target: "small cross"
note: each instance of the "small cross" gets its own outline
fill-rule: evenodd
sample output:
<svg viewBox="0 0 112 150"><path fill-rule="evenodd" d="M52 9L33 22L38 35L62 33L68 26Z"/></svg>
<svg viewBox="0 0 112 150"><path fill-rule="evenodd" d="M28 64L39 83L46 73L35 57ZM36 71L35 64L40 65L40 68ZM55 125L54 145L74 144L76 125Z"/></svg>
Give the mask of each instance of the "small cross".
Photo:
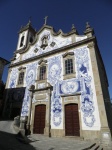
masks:
<svg viewBox="0 0 112 150"><path fill-rule="evenodd" d="M31 22L31 15L29 18L29 22Z"/></svg>
<svg viewBox="0 0 112 150"><path fill-rule="evenodd" d="M46 25L48 16L45 16L44 20L45 18L45 22L44 25Z"/></svg>
<svg viewBox="0 0 112 150"><path fill-rule="evenodd" d="M30 15L28 25L31 25L31 17Z"/></svg>

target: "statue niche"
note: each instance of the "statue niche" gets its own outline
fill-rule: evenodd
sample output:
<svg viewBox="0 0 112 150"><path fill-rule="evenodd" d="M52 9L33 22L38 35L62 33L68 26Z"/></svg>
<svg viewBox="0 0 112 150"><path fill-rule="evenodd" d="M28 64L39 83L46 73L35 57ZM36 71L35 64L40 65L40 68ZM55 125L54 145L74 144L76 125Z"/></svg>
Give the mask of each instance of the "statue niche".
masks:
<svg viewBox="0 0 112 150"><path fill-rule="evenodd" d="M41 40L42 41L41 48L44 50L48 45L48 35L44 35Z"/></svg>

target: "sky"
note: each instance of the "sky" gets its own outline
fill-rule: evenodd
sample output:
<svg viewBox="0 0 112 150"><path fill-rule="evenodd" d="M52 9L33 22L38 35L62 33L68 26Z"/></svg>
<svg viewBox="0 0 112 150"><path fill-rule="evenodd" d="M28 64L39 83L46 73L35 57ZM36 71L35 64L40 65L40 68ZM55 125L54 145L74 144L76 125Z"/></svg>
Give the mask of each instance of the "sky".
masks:
<svg viewBox="0 0 112 150"><path fill-rule="evenodd" d="M90 22L89 23L93 29L94 28L96 38L97 38L98 45L105 67L109 84L109 91L111 99L112 97L112 59L111 61L112 55L112 1L110 0L0 0L0 57L2 57L8 60L9 62L12 57L13 57L13 53L16 49L18 40L18 33L21 27L21 26L25 26L28 22L30 17L31 18L32 26L38 31L43 25L45 16L48 16L47 25L52 26L57 32L60 28L65 33L69 32L71 30L72 24L74 24L77 30L80 35L83 35L85 30L86 22ZM2 79L5 83L7 78L8 72L8 66L5 66L5 67Z"/></svg>

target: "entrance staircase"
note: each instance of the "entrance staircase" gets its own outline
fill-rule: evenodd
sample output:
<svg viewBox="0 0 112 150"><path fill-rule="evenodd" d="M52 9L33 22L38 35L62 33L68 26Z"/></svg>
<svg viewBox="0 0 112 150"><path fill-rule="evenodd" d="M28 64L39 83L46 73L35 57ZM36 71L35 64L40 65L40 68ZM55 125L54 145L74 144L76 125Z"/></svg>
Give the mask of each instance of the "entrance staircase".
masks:
<svg viewBox="0 0 112 150"><path fill-rule="evenodd" d="M107 150L103 148L100 144L96 143L95 143L81 150ZM110 148L110 150L111 150L111 149Z"/></svg>
<svg viewBox="0 0 112 150"><path fill-rule="evenodd" d="M108 145L104 147L102 146L101 142L95 141L87 141L83 142L85 141L82 139L77 139L76 137L76 141L73 142L76 142L76 145L79 144L79 149L76 150L112 150L112 142L111 145ZM8 133L17 134L19 129L18 128L17 126L15 131L14 124L14 122L9 120L6 121L0 121L0 131L6 132ZM37 141L41 141L41 138L38 136L42 136L42 141L46 140L45 141L47 140L44 138L47 138L48 142L51 141L52 141L52 137L50 138L43 135L35 136L37 135L32 134L31 137L33 137L35 140L37 137ZM66 136L66 140L68 138L69 142L70 141L75 139L72 137L67 137ZM77 140L81 142L77 143ZM84 143L85 144L82 144L80 143ZM71 138L71 140L69 139Z"/></svg>

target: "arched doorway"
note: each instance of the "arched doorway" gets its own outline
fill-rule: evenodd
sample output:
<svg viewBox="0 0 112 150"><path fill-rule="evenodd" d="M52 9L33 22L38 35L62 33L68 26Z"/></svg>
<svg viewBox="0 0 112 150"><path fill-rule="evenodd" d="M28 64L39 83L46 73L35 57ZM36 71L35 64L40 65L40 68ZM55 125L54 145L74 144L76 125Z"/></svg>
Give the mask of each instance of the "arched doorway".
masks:
<svg viewBox="0 0 112 150"><path fill-rule="evenodd" d="M79 119L78 108L78 104L68 104L66 105L65 106L65 135L68 136L80 136L80 132Z"/></svg>
<svg viewBox="0 0 112 150"><path fill-rule="evenodd" d="M40 134L44 134L45 122L46 109L46 105L38 105L36 106L35 107L35 112L34 125L34 131L33 129L34 133Z"/></svg>

